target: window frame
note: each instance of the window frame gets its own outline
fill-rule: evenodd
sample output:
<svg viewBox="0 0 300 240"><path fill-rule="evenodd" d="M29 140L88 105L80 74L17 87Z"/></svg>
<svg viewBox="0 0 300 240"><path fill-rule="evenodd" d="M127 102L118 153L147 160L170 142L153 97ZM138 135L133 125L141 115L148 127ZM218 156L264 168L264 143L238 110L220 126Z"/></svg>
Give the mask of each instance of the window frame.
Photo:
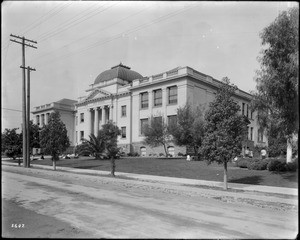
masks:
<svg viewBox="0 0 300 240"><path fill-rule="evenodd" d="M143 92L141 93L140 94L140 109L148 109L149 107L149 93L147 92ZM144 96L147 96L147 99L143 99Z"/></svg>
<svg viewBox="0 0 300 240"><path fill-rule="evenodd" d="M122 105L121 108L121 117L126 117L127 115L127 105ZM124 112L124 108L125 110L125 115Z"/></svg>
<svg viewBox="0 0 300 240"><path fill-rule="evenodd" d="M121 137L122 139L126 139L126 126L122 126L124 127L121 127ZM125 132L122 131L125 129ZM124 135L123 136L123 134L124 134Z"/></svg>
<svg viewBox="0 0 300 240"><path fill-rule="evenodd" d="M162 89L160 88L161 89L157 89L153 90L153 106L156 107L161 107L162 105L163 100L162 93ZM157 97L157 93L160 92L160 97ZM158 102L157 104L157 100L161 100Z"/></svg>
<svg viewBox="0 0 300 240"><path fill-rule="evenodd" d="M147 121L146 125L147 124L149 124L149 118L142 118L144 119L140 119L140 132L139 130L140 135L144 135L143 128L142 120L143 121Z"/></svg>
<svg viewBox="0 0 300 240"><path fill-rule="evenodd" d="M172 86L171 86L167 88L168 90L168 105L173 105L178 104L178 86L176 85ZM176 94L172 94L171 96L171 91L174 89L172 88L176 89ZM176 97L176 101L175 103L175 99L170 99Z"/></svg>
<svg viewBox="0 0 300 240"><path fill-rule="evenodd" d="M84 113L80 113L80 123L83 123L84 121Z"/></svg>

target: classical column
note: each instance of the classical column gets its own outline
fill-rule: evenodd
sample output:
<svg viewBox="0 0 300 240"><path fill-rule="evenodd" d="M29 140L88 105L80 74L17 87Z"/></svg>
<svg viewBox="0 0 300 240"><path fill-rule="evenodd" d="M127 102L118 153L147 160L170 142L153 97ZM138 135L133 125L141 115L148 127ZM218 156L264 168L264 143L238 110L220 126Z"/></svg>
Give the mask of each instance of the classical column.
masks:
<svg viewBox="0 0 300 240"><path fill-rule="evenodd" d="M91 135L92 131L92 109L88 109L87 112L87 132L86 136L83 136L87 139L89 139L89 135Z"/></svg>
<svg viewBox="0 0 300 240"><path fill-rule="evenodd" d="M106 116L105 111L105 107L103 106L101 107L102 115L102 125L105 124L105 114Z"/></svg>
<svg viewBox="0 0 300 240"><path fill-rule="evenodd" d="M94 134L97 138L98 135L99 127L99 114L97 106L94 110L95 114L94 129Z"/></svg>
<svg viewBox="0 0 300 240"><path fill-rule="evenodd" d="M113 105L110 105L109 108L109 120L113 121Z"/></svg>

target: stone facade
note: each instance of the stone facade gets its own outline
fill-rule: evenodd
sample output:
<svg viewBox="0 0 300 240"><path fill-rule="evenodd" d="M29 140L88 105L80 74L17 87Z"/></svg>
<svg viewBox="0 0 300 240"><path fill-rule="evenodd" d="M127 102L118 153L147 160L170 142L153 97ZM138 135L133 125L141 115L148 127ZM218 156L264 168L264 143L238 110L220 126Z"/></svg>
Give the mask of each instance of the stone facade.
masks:
<svg viewBox="0 0 300 240"><path fill-rule="evenodd" d="M75 118L74 114L75 106L76 101L68 99L61 99L59 101L35 107L33 112L31 113L34 115L33 120L34 124L38 125L39 127L43 127L43 126L48 124L49 117L52 112L57 111L61 114L60 115L62 122L66 125L67 131L68 136L71 143L74 147L75 135Z"/></svg>
<svg viewBox="0 0 300 240"><path fill-rule="evenodd" d="M144 156L166 154L162 146L152 148L143 144L142 126L149 120L151 116L161 116L167 124L171 118L176 116L178 107L183 107L187 102L194 106L202 107L203 111L208 109L209 103L213 101L221 82L207 75L188 67L179 67L166 72L145 77L125 66L121 64L100 74L90 88L85 91L89 94L75 104L73 120L73 125L68 128L73 130L73 145L75 146L81 143L81 138L87 138L91 133L96 134L103 124L110 120L114 122L121 130L123 134L118 138L118 143L122 148L125 153L136 152ZM267 146L267 139L263 131L260 130L256 119L256 113L250 111L251 94L238 89L235 94L234 99L241 107L241 113L248 117L251 122L248 129L248 140L244 145L252 148L257 145ZM186 149L170 143L169 148L170 154L176 156L180 153L186 154Z"/></svg>

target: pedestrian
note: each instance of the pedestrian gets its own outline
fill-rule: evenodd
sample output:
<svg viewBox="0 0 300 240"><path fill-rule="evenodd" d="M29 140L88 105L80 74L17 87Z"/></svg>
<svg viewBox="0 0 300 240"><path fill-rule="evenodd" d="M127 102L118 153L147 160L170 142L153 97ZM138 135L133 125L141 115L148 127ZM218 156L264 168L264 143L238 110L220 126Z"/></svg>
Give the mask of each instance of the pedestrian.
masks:
<svg viewBox="0 0 300 240"><path fill-rule="evenodd" d="M265 159L267 154L267 152L264 147L261 151L261 155L262 159Z"/></svg>
<svg viewBox="0 0 300 240"><path fill-rule="evenodd" d="M249 151L249 157L252 158L253 158L253 151Z"/></svg>
<svg viewBox="0 0 300 240"><path fill-rule="evenodd" d="M187 159L185 160L190 161L190 155L187 155Z"/></svg>
<svg viewBox="0 0 300 240"><path fill-rule="evenodd" d="M249 152L250 154L249 150L249 147L247 147L245 151L245 157L249 157Z"/></svg>

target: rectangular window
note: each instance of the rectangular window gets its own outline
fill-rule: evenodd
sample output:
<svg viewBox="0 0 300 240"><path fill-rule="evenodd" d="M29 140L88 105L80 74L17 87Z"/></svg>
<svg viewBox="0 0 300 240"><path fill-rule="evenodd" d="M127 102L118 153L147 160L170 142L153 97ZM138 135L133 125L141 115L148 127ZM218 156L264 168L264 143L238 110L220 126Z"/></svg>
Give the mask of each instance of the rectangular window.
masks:
<svg viewBox="0 0 300 240"><path fill-rule="evenodd" d="M140 134L143 135L144 133L144 129L145 127L148 123L148 118L144 119L140 119Z"/></svg>
<svg viewBox="0 0 300 240"><path fill-rule="evenodd" d="M168 87L168 104L177 104L177 86L171 86L173 87Z"/></svg>
<svg viewBox="0 0 300 240"><path fill-rule="evenodd" d="M247 110L246 115L248 118L249 107L248 103L247 105Z"/></svg>
<svg viewBox="0 0 300 240"><path fill-rule="evenodd" d="M145 92L140 94L141 104L141 109L149 108L148 107L148 92Z"/></svg>
<svg viewBox="0 0 300 240"><path fill-rule="evenodd" d="M242 103L242 115L246 115L244 114L245 108L245 103Z"/></svg>
<svg viewBox="0 0 300 240"><path fill-rule="evenodd" d="M154 117L154 121L157 122L163 123L162 122L163 119L162 116L157 116L159 117Z"/></svg>
<svg viewBox="0 0 300 240"><path fill-rule="evenodd" d="M81 142L84 137L84 131L80 131L80 138Z"/></svg>
<svg viewBox="0 0 300 240"><path fill-rule="evenodd" d="M177 123L177 115L172 115L167 117L168 119L168 125L176 125Z"/></svg>
<svg viewBox="0 0 300 240"><path fill-rule="evenodd" d="M75 124L78 125L78 116L76 116L75 120Z"/></svg>
<svg viewBox="0 0 300 240"><path fill-rule="evenodd" d="M45 124L45 115L43 113L41 116L41 121L43 127Z"/></svg>
<svg viewBox="0 0 300 240"><path fill-rule="evenodd" d="M253 119L253 111L251 109L250 114L250 118Z"/></svg>
<svg viewBox="0 0 300 240"><path fill-rule="evenodd" d="M40 116L38 115L37 114L36 119L37 125L40 125Z"/></svg>
<svg viewBox="0 0 300 240"><path fill-rule="evenodd" d="M76 130L76 137L75 135L76 139L76 145L78 142L78 132Z"/></svg>
<svg viewBox="0 0 300 240"><path fill-rule="evenodd" d="M160 89L156 90L154 90L153 93L154 102L154 106L161 106L162 104L162 90Z"/></svg>
<svg viewBox="0 0 300 240"><path fill-rule="evenodd" d="M258 129L258 142L263 142L263 130L262 129Z"/></svg>
<svg viewBox="0 0 300 240"><path fill-rule="evenodd" d="M122 106L121 107L121 117L126 117L126 105Z"/></svg>
<svg viewBox="0 0 300 240"><path fill-rule="evenodd" d="M81 113L80 116L80 121L81 123L84 122L84 113Z"/></svg>
<svg viewBox="0 0 300 240"><path fill-rule="evenodd" d="M250 138L251 141L253 141L253 127L251 127Z"/></svg>
<svg viewBox="0 0 300 240"><path fill-rule="evenodd" d="M250 139L249 134L249 127L247 127L247 140L249 140Z"/></svg>
<svg viewBox="0 0 300 240"><path fill-rule="evenodd" d="M47 113L46 116L46 121L48 125L49 121L50 113Z"/></svg>
<svg viewBox="0 0 300 240"><path fill-rule="evenodd" d="M126 127L121 127L121 138L126 138Z"/></svg>

